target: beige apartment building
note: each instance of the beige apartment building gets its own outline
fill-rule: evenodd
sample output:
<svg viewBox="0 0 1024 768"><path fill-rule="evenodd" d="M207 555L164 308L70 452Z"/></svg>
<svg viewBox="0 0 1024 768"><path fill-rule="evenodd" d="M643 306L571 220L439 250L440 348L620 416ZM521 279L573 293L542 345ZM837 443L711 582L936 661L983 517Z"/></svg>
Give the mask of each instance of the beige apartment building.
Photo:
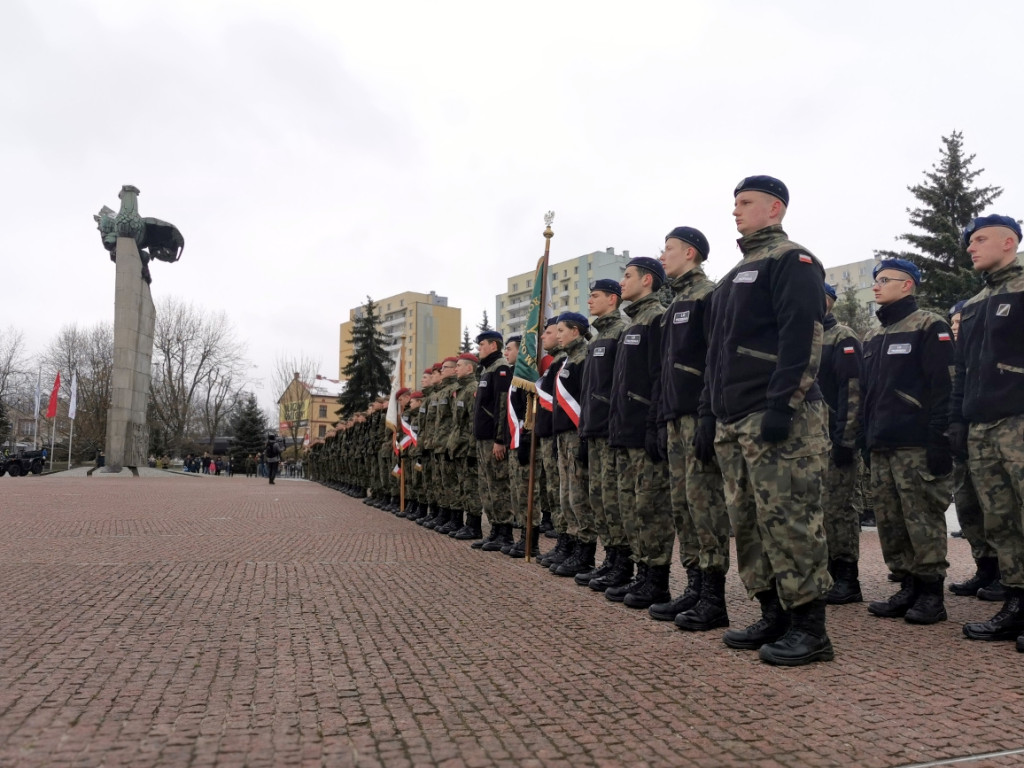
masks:
<svg viewBox="0 0 1024 768"><path fill-rule="evenodd" d="M448 306L448 299L432 291L428 294L407 292L376 300L377 312L381 319L380 328L392 340L387 348L393 359L398 361L404 335L404 351L405 369L402 373L402 385L412 388L418 387L422 369L447 356L457 354L461 341L461 309ZM343 370L352 355L352 330L354 321L362 315L363 305L349 310L349 320L340 325L339 379L344 380Z"/></svg>
<svg viewBox="0 0 1024 768"><path fill-rule="evenodd" d="M620 281L630 257L628 249L617 255L612 247L568 260L551 264L549 268L550 291L553 312L572 311L588 315L587 300L593 280L607 278ZM495 297L495 326L506 337L523 332L532 295L536 264L529 271L509 277L507 281L507 291Z"/></svg>

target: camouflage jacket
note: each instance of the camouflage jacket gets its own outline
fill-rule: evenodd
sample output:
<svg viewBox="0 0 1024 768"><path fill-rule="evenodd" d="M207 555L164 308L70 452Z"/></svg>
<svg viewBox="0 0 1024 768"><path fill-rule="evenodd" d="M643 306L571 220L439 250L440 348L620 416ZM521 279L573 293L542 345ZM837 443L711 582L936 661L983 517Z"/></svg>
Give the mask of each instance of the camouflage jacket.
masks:
<svg viewBox="0 0 1024 768"><path fill-rule="evenodd" d="M815 380L819 369L825 303L823 266L808 250L790 240L780 226L772 225L737 240L744 258L719 281L712 298L709 316L710 335L706 375L710 408L718 420L729 423L766 409L793 412L804 401L821 400L821 394Z"/></svg>
<svg viewBox="0 0 1024 768"><path fill-rule="evenodd" d="M933 313L918 309L915 296L908 296L880 309L877 314L882 326L868 332L864 340L860 379L862 395L860 412L865 444L870 450L948 444L944 434L948 425L954 348L951 331L944 319Z"/></svg>
<svg viewBox="0 0 1024 768"><path fill-rule="evenodd" d="M444 454L447 450L448 440L453 429L453 395L458 385L457 377L452 376L439 382L436 396L438 401L434 412L433 431L434 436L433 447L434 452Z"/></svg>
<svg viewBox="0 0 1024 768"><path fill-rule="evenodd" d="M860 398L859 378L862 354L861 344L852 329L838 323L831 313L825 317L823 343L818 378L818 383L829 410L829 433L833 444L849 448L854 447L859 429L858 414Z"/></svg>
<svg viewBox="0 0 1024 768"><path fill-rule="evenodd" d="M451 396L452 416L452 428L448 438L446 446L448 455L454 458L463 458L475 455L475 442L473 436L473 413L474 401L477 390L477 381L475 373L471 373L457 379Z"/></svg>
<svg viewBox="0 0 1024 768"><path fill-rule="evenodd" d="M592 328L597 331L597 336L589 343L583 374L583 388L580 401L582 408L579 431L581 437L607 437L610 413L610 401L616 354L621 335L627 325L621 313L617 310L593 321Z"/></svg>
<svg viewBox="0 0 1024 768"><path fill-rule="evenodd" d="M652 406L657 396L661 373L661 318L665 310L657 295L653 293L632 303L624 310L630 320L620 339L614 367L610 406L609 443L612 447L641 448L645 446L647 431L656 430L656 411Z"/></svg>
<svg viewBox="0 0 1024 768"><path fill-rule="evenodd" d="M569 431L575 432L578 428L577 423L580 408L579 404L582 398L583 370L587 352L587 339L581 335L565 347L565 358L559 366L554 380L555 390L553 401L552 418L554 435Z"/></svg>
<svg viewBox="0 0 1024 768"><path fill-rule="evenodd" d="M708 344L708 330L705 320L708 302L715 286L699 266L673 280L674 299L662 317L662 353L663 359L660 386L657 393L657 423L666 423L686 414L697 414L703 386Z"/></svg>
<svg viewBox="0 0 1024 768"><path fill-rule="evenodd" d="M956 372L951 409L951 420L959 422L988 423L1010 416L1024 414L1024 331L1021 326L1024 315L1024 268L1016 262L991 274L984 274L985 287L967 302L962 310L960 333L956 348Z"/></svg>

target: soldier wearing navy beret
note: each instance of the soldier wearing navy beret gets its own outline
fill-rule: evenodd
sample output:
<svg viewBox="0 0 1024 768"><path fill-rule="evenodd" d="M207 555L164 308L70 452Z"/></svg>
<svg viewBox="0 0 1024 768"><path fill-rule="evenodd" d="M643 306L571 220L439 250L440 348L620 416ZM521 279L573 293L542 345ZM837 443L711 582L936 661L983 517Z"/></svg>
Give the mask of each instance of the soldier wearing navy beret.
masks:
<svg viewBox="0 0 1024 768"><path fill-rule="evenodd" d="M705 235L694 227L682 226L674 228L666 237L661 259L673 292L673 300L661 320L662 350L661 380L656 401L659 441L668 465L672 524L663 529L669 551L677 534L680 544L679 559L687 574L687 588L675 600L651 605L648 613L655 619L673 621L687 631L704 631L729 624L725 601L725 578L729 565L730 525L724 497L722 476L713 449L709 455L698 455L693 444L701 428L714 433L714 417L699 419L700 398L705 384L708 331L706 315L715 286L701 267L711 251Z"/></svg>
<svg viewBox="0 0 1024 768"><path fill-rule="evenodd" d="M624 309L629 319L616 355L610 404L609 445L616 453L620 512L631 549L631 558L637 565L637 577L627 584L605 590L606 598L634 608L647 608L652 604L671 599L668 583L672 550L666 546L665 526L671 530L672 522L663 515L669 504L667 467L660 454L655 410L652 405L661 372L661 319L664 309L656 293L666 280L664 268L656 258L636 257L628 262L621 281L622 299L631 303Z"/></svg>
<svg viewBox="0 0 1024 768"><path fill-rule="evenodd" d="M867 610L883 618L904 618L908 623L932 624L946 619L942 589L948 563L945 515L952 489L952 458L945 434L948 426L954 344L951 330L944 317L918 308L915 293L922 280L920 269L910 261L896 258L882 260L875 266L873 290L880 326L868 332L863 341L861 420L864 447L870 471L880 543L885 561L893 576L901 580L901 589L886 601L873 601Z"/></svg>
<svg viewBox="0 0 1024 768"><path fill-rule="evenodd" d="M1024 272L1017 258L1021 237L1021 226L1009 216L991 215L974 219L963 234L974 269L984 279L984 288L964 304L957 348L950 434L955 452L968 460L983 512L985 537L995 548L1005 599L1002 609L987 621L967 623L962 629L967 638L986 641L1015 640L1017 651L1024 652L1024 486L1021 469L1024 464L1024 443L1020 440L1024 427L1024 335L1020 331L1024 307Z"/></svg>
<svg viewBox="0 0 1024 768"><path fill-rule="evenodd" d="M760 600L762 618L744 630L728 630L722 639L731 647L758 651L763 662L792 666L833 659L834 652L825 627L825 597L831 587L821 505L821 490L828 447L826 411L816 379L823 335L824 303L824 269L811 252L790 240L781 225L789 202L788 188L777 178L761 175L745 177L734 189L734 214L743 260L725 275L713 294L709 320L711 332L701 416L713 416L718 424L712 448L710 429L697 433L695 450L702 454L716 453L724 478L726 499L735 531L739 571L749 595Z"/></svg>
<svg viewBox="0 0 1024 768"><path fill-rule="evenodd" d="M507 394L511 383L512 373L503 356L503 336L495 330L481 332L476 338L480 359L480 379L474 404L474 435L477 445L478 479L482 505L491 527L488 538L471 546L488 551L500 551L502 547L514 544L512 529L513 518L509 490L506 432Z"/></svg>

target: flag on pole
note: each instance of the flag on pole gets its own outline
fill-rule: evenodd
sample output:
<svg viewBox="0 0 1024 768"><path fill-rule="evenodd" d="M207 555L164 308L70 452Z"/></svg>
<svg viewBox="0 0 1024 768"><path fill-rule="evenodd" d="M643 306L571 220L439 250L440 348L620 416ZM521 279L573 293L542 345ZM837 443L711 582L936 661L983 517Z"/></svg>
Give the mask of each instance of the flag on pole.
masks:
<svg viewBox="0 0 1024 768"><path fill-rule="evenodd" d="M77 408L77 371L73 375L68 412L68 417L71 421L75 419Z"/></svg>
<svg viewBox="0 0 1024 768"><path fill-rule="evenodd" d="M418 436L415 430L409 422L403 417L401 420L401 427L403 434L403 436L398 446L402 449L406 448L410 445L418 445Z"/></svg>
<svg viewBox="0 0 1024 768"><path fill-rule="evenodd" d="M399 417L398 410L397 393L401 385L401 374L400 365L396 363L385 420L387 428L397 433L399 426Z"/></svg>
<svg viewBox="0 0 1024 768"><path fill-rule="evenodd" d="M52 419L57 415L58 394L60 385L60 372L58 371L50 397L46 417Z"/></svg>
<svg viewBox="0 0 1024 768"><path fill-rule="evenodd" d="M518 414L513 406L512 391L518 388L534 391L540 375L539 364L540 356L543 352L540 341L546 317L551 311L550 288L548 284L548 256L546 252L538 261L533 282L533 291L513 375L512 385L508 391L507 417L512 449L518 448L521 435L521 430L526 414Z"/></svg>
<svg viewBox="0 0 1024 768"><path fill-rule="evenodd" d="M34 417L37 421L40 415L41 397L41 369L37 377L37 385L35 393L34 410Z"/></svg>

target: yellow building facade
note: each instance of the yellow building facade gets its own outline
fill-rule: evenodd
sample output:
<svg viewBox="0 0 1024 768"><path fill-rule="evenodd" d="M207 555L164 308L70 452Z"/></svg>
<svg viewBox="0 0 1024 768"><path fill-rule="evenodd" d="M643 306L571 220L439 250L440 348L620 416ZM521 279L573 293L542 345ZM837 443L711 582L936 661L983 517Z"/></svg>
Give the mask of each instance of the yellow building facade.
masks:
<svg viewBox="0 0 1024 768"><path fill-rule="evenodd" d="M375 301L380 322L379 329L391 339L387 349L393 359L398 362L404 341L404 369L402 373L402 384L413 389L418 388L421 372L427 367L447 356L457 354L461 341L461 309L447 306L447 298L432 292L428 294L413 292L402 293ZM339 364L339 380L344 381L343 370L353 353L352 332L355 321L361 317L364 307L360 306L349 310L349 320L340 325Z"/></svg>
<svg viewBox="0 0 1024 768"><path fill-rule="evenodd" d="M297 373L278 401L279 411L278 433L290 444L301 445L317 438L323 438L338 420L337 412L340 406L337 400L344 388L344 382L317 374L313 382L308 383L301 380Z"/></svg>

